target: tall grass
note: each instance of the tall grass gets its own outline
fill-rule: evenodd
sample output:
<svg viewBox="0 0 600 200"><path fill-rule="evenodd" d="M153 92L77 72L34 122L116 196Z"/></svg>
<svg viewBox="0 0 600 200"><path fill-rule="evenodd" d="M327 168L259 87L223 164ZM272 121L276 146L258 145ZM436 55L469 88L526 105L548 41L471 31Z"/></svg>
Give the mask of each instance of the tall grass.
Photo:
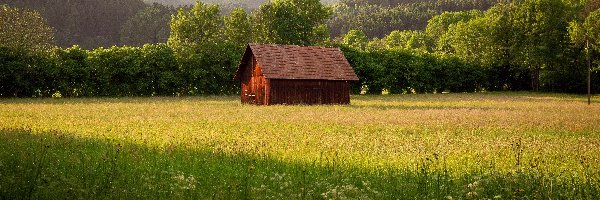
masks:
<svg viewBox="0 0 600 200"><path fill-rule="evenodd" d="M323 106L257 106L241 105L236 97L137 98L43 99L5 99L0 101L0 199L58 199L69 198L120 199L173 198L218 199L371 199L422 198L433 199L456 198L573 198L600 199L600 105L586 106L583 97L556 94L518 93L480 93L475 94L398 95L382 96L353 96L351 105Z"/></svg>

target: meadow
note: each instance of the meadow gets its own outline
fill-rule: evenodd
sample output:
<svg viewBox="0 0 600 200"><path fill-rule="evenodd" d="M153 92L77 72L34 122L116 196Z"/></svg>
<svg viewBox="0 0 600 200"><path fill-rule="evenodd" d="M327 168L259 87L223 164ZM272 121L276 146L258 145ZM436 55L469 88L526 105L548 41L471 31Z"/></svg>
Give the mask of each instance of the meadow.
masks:
<svg viewBox="0 0 600 200"><path fill-rule="evenodd" d="M576 95L533 93L471 93L367 96L352 96L350 105L304 106L263 106L241 105L237 96L202 97L95 98L0 99L0 199L515 199L600 199L600 102L596 96L591 105L587 105L585 97Z"/></svg>

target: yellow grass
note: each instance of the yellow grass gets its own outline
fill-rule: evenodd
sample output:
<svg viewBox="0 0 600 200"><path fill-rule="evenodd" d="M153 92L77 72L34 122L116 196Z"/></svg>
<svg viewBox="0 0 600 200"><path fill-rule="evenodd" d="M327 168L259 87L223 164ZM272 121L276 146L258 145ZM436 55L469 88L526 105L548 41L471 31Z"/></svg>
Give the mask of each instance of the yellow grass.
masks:
<svg viewBox="0 0 600 200"><path fill-rule="evenodd" d="M372 96L353 96L351 105L317 106L263 106L241 105L237 97L195 97L52 99L10 99L0 100L0 129L30 130L35 134L46 134L53 131L64 133L73 138L106 140L115 143L132 143L166 152L174 149L203 150L234 155L240 153L268 158L286 163L315 164L325 166L337 161L342 168L353 169L358 168L373 172L383 169L416 169L425 165L433 171L447 170L455 177L487 169L500 173L539 170L556 177L566 177L584 180L599 180L600 164L600 104L597 100L591 105L587 106L582 96L528 93L478 93L474 94L440 94Z"/></svg>
<svg viewBox="0 0 600 200"><path fill-rule="evenodd" d="M311 162L323 154L335 154L361 167L390 166L406 167L414 164L418 159L436 154L447 159L450 165L460 168L481 162L492 162L502 169L507 169L514 164L513 143L521 141L526 159L539 159L559 172L568 171L579 164L580 157L595 160L600 160L600 104L586 105L582 100L568 96L558 96L534 94L491 94L441 94L435 95L407 95L374 97L354 96L350 106L261 106L241 105L236 97L87 99L59 99L5 100L0 106L0 128L22 128L37 131L61 131L80 137L110 139L166 148L173 145L191 148L211 148L232 151L264 152L273 157L286 161Z"/></svg>

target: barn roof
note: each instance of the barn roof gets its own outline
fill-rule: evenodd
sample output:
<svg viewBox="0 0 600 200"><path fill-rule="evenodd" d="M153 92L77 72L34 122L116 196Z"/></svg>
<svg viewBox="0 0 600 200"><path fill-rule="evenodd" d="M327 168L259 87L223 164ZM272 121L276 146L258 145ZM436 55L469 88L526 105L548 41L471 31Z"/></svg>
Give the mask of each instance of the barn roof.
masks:
<svg viewBox="0 0 600 200"><path fill-rule="evenodd" d="M246 49L244 55L236 73L235 79L239 80L240 76L243 71L241 67L246 66L246 63L251 59L251 55L255 56L256 60L260 66L263 74L268 79L303 79L326 80L359 80L354 71L344 56L340 49L330 47L308 46L284 45L273 45L249 44Z"/></svg>

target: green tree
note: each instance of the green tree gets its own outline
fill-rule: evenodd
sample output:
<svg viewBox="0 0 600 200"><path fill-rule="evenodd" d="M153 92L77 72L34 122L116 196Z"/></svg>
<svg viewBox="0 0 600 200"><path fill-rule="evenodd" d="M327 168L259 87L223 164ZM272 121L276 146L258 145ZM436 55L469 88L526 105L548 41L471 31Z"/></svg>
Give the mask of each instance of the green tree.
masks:
<svg viewBox="0 0 600 200"><path fill-rule="evenodd" d="M49 26L44 18L37 12L23 9L13 8L6 5L0 5L0 46L8 47L18 49L23 49L36 51L47 50L54 46L53 29Z"/></svg>
<svg viewBox="0 0 600 200"><path fill-rule="evenodd" d="M328 20L328 25L331 29L331 37L338 37L353 29L362 30L369 38L382 37L395 30L424 30L428 24L428 20L435 16L447 11L453 12L471 10L475 9L480 10L486 10L499 1L497 0L343 0L330 6L333 11L332 17Z"/></svg>
<svg viewBox="0 0 600 200"><path fill-rule="evenodd" d="M588 49L590 48L594 49L596 53L600 53L600 8L598 10L591 12L584 22L583 27L585 31L588 36ZM595 61L597 67L594 69L591 68L589 50L588 51L588 78L587 76L588 82L588 104L591 104L592 80L591 75L592 71L596 71L600 70L600 60Z"/></svg>
<svg viewBox="0 0 600 200"><path fill-rule="evenodd" d="M319 0L275 0L270 4L263 5L254 13L253 20L255 25L256 35L256 41L263 43L294 44L301 45L312 45L324 42L323 38L328 38L327 31L324 31L325 23L330 15L330 10L319 2Z"/></svg>
<svg viewBox="0 0 600 200"><path fill-rule="evenodd" d="M224 21L220 14L220 10L218 5L211 5L205 4L198 0L194 6L189 10L180 9L177 15L172 18L171 25L171 34L168 41L168 45L172 48L179 65L181 72L184 76L182 78L187 84L181 86L179 93L188 95L207 94L228 94L237 90L232 77L240 57L239 46L232 45L233 43L227 41L223 33L224 25Z"/></svg>
<svg viewBox="0 0 600 200"><path fill-rule="evenodd" d="M374 38L368 42L366 50L369 51L374 51L383 50L387 49L386 41L383 39L378 38Z"/></svg>
<svg viewBox="0 0 600 200"><path fill-rule="evenodd" d="M121 45L143 46L145 44L166 43L169 37L170 30L169 25L171 19L171 15L176 12L174 8L165 6L160 4L154 3L153 5L141 10L125 22L121 30L120 41Z"/></svg>
<svg viewBox="0 0 600 200"><path fill-rule="evenodd" d="M590 42L590 47L594 49L596 52L600 52L600 9L597 10L592 12L589 15L585 20L583 24L583 30L588 37Z"/></svg>
<svg viewBox="0 0 600 200"><path fill-rule="evenodd" d="M490 63L489 70L490 88L494 90L526 90L531 89L530 84L531 78L529 74L529 68L524 66L520 59L522 53L521 44L525 34L516 27L515 14L520 5L516 3L499 3L484 13L486 18L488 18L491 28L490 36L493 43L493 48L497 49L493 53L495 62Z"/></svg>
<svg viewBox="0 0 600 200"><path fill-rule="evenodd" d="M181 83L185 81L180 79L181 75L172 49L167 44L162 43L160 44L146 44L141 49L141 57L142 75L137 81L137 88L141 89L141 93L145 95L176 95L178 87L181 87Z"/></svg>
<svg viewBox="0 0 600 200"><path fill-rule="evenodd" d="M488 89L495 90L518 89L519 85L513 69L515 66L510 65L510 57L511 53L508 47L512 41L510 37L504 34L501 30L506 28L504 21L511 18L507 16L510 12L504 12L509 8L507 4L498 5L486 12L484 16L477 17L468 21L463 21L450 25L447 32L442 37L443 40L447 40L447 47L445 47L444 52L453 54L470 63L479 66L480 70L490 72L488 79L489 81Z"/></svg>
<svg viewBox="0 0 600 200"><path fill-rule="evenodd" d="M233 43L239 46L244 46L252 41L252 25L250 19L245 10L240 8L236 8L231 12L229 16L224 17L224 27L225 25L224 33L228 41Z"/></svg>
<svg viewBox="0 0 600 200"><path fill-rule="evenodd" d="M450 41L450 45L452 48L452 52L461 58L467 60L471 63L474 63L483 66L492 66L498 59L498 45L494 39L493 35L495 27L491 24L494 24L496 19L489 17L479 17L466 22L460 22L456 24L450 25L450 27L446 37L448 37Z"/></svg>
<svg viewBox="0 0 600 200"><path fill-rule="evenodd" d="M173 16L170 26L171 30L170 36L168 40L168 44L177 51L184 47L189 47L193 49L202 50L198 48L208 45L215 45L221 42L222 40L221 28L223 27L223 20L220 15L220 10L218 5L209 5L197 0L196 3L191 10L187 11L182 8L179 9L177 15ZM210 51L210 48L205 50Z"/></svg>
<svg viewBox="0 0 600 200"><path fill-rule="evenodd" d="M435 49L439 51L445 52L449 51L448 40L444 37L450 25L455 24L459 22L465 22L475 18L483 16L482 12L478 10L469 10L471 11L449 12L445 12L432 18L427 22L427 26L425 32L430 39L437 44Z"/></svg>
<svg viewBox="0 0 600 200"><path fill-rule="evenodd" d="M142 0L72 0L68 1L62 0L0 0L0 4L5 4L16 7L32 9L37 11L47 20L49 25L55 29L55 35L56 43L62 47L70 47L74 45L78 45L85 49L92 49L102 46L107 47L119 44L121 27L130 18L147 6Z"/></svg>
<svg viewBox="0 0 600 200"><path fill-rule="evenodd" d="M394 31L385 37L385 42L387 47L391 49L408 49L417 50L425 52L430 52L432 49L433 43L430 37L429 37L422 31L403 30L405 31Z"/></svg>
<svg viewBox="0 0 600 200"><path fill-rule="evenodd" d="M497 89L513 89L517 90L526 89L538 90L540 86L540 78L543 71L554 70L563 66L567 61L569 53L567 35L567 23L574 15L573 8L560 0L527 0L523 2L498 4L487 11L481 16L466 22L461 22L450 26L449 30L442 38L447 37L450 41L451 50L446 52L454 53L460 57L478 65L485 66L490 72L491 87Z"/></svg>
<svg viewBox="0 0 600 200"><path fill-rule="evenodd" d="M573 18L575 14L569 6L561 0L526 0L516 8L514 20L514 30L519 34L520 40L517 44L520 52L517 56L518 61L524 66L528 68L531 74L531 89L538 91L540 84L540 72L543 70L557 67L556 65L563 63L563 58L564 51L568 46L568 24Z"/></svg>
<svg viewBox="0 0 600 200"><path fill-rule="evenodd" d="M343 44L356 49L365 50L369 41L366 35L362 31L358 30L350 30L343 38Z"/></svg>
<svg viewBox="0 0 600 200"><path fill-rule="evenodd" d="M588 104L592 103L591 102L592 78L592 71L600 70L600 61L596 61L597 69L592 68L591 63L592 56L594 52L600 52L600 9L596 9L598 10L591 12L585 14L586 10L584 10L584 15L588 15L582 23L575 21L571 22L569 28L569 34L572 42L579 46L584 46L585 50L586 58L587 84L588 100Z"/></svg>

